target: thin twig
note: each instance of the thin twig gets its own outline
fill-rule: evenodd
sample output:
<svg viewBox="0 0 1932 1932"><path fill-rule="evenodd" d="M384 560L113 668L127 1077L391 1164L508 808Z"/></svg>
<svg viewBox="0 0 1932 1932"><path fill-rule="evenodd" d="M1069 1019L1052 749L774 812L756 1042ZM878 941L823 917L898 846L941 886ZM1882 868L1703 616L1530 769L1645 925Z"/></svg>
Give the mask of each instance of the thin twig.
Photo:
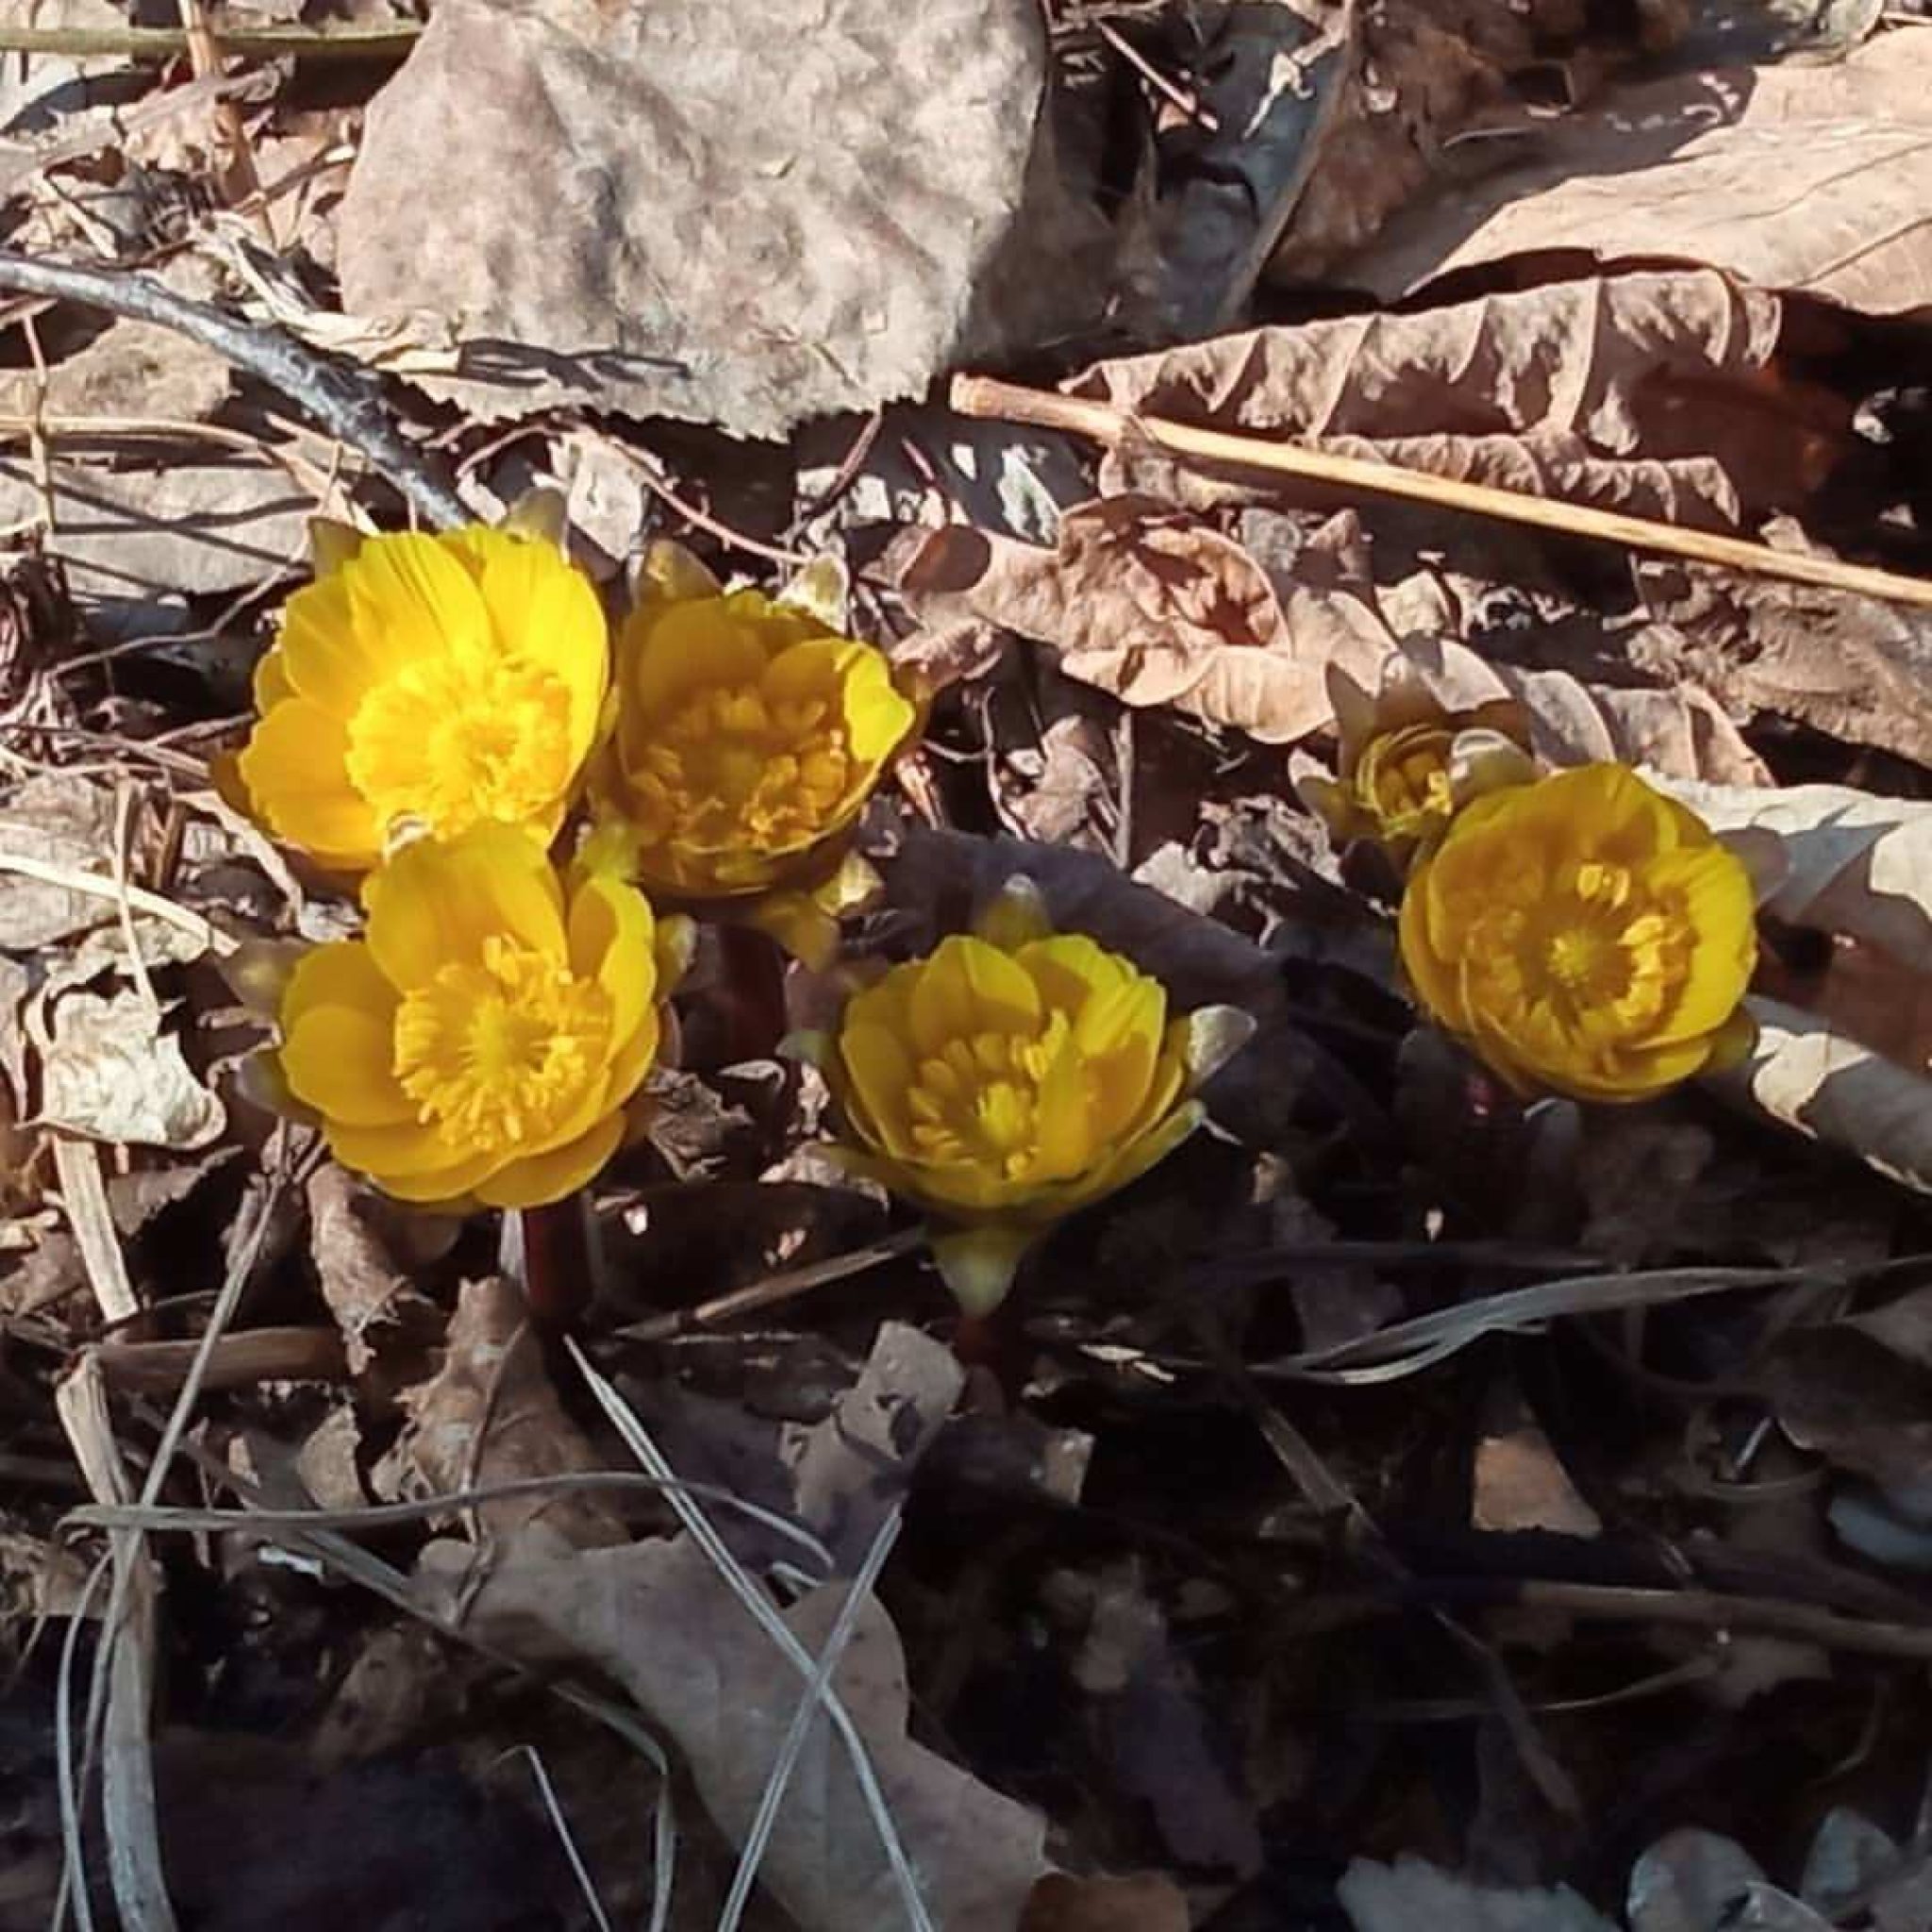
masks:
<svg viewBox="0 0 1932 1932"><path fill-rule="evenodd" d="M300 26L266 24L245 27L222 27L215 32L219 48L225 54L263 59L286 58L313 61L374 61L405 59L422 34L419 25ZM142 64L165 64L190 52L190 34L181 28L149 27L92 28L70 27L20 27L0 25L0 52L83 58L124 58Z"/></svg>
<svg viewBox="0 0 1932 1932"><path fill-rule="evenodd" d="M1349 457L1255 435L1236 434L1130 411L1100 401L1043 391L984 377L958 376L951 387L951 407L966 417L1010 421L1086 437L1113 447L1139 442L1195 466L1238 467L1422 503L1760 575L1932 608L1932 581L1826 557L1781 551L1767 545L1492 486L1463 481L1388 462Z"/></svg>
<svg viewBox="0 0 1932 1932"><path fill-rule="evenodd" d="M927 1231L920 1225L886 1236L878 1241L847 1254L768 1275L754 1283L699 1304L613 1330L614 1338L636 1341L665 1341L778 1305L818 1287L849 1277L915 1251L927 1238Z"/></svg>
<svg viewBox="0 0 1932 1932"><path fill-rule="evenodd" d="M405 441L388 417L365 376L343 370L275 329L242 323L217 307L186 299L146 277L121 271L41 261L13 250L0 249L0 289L73 302L171 328L220 355L287 397L341 441L358 449L435 528L456 528L475 520L453 489Z"/></svg>

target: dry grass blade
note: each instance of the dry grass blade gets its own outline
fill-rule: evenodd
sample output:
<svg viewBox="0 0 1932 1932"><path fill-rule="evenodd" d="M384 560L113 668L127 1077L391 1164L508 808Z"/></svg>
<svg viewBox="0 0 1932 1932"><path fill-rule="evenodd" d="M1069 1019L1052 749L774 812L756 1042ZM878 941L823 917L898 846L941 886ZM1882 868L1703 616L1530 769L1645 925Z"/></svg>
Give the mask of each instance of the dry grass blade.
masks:
<svg viewBox="0 0 1932 1932"><path fill-rule="evenodd" d="M882 1524L848 1590L791 1722L746 1835L733 1883L718 1923L718 1932L735 1932L746 1907L776 1818L818 1707L824 1699L834 1673L858 1626L858 1617L896 1541L903 1518L896 1507Z"/></svg>
<svg viewBox="0 0 1932 1932"><path fill-rule="evenodd" d="M1558 1318L1659 1305L1705 1295L1761 1288L1816 1276L1815 1269L1707 1267L1585 1275L1510 1291L1400 1322L1354 1341L1253 1367L1257 1375L1355 1379L1343 1371L1377 1370L1372 1379L1384 1380L1429 1367L1491 1333L1530 1328Z"/></svg>
<svg viewBox="0 0 1932 1932"><path fill-rule="evenodd" d="M175 1924L161 1861L150 1741L151 1709L155 1684L158 1578L139 1531L110 1532L112 1584L89 1704L88 1734L92 1735L97 1707L103 1711L102 1817L108 1846L109 1879L118 1910L131 1932L172 1932ZM92 1491L106 1502L125 1503L130 1492L113 1435L104 1379L91 1355L85 1355L56 1391L58 1414ZM87 1884L75 1805L75 1826L69 1843L70 1894L79 1905Z"/></svg>
<svg viewBox="0 0 1932 1932"><path fill-rule="evenodd" d="M0 852L0 871L113 902L125 910L148 914L197 938L210 951L223 958L235 951L239 943L200 915L164 896L108 876L21 855Z"/></svg>
<svg viewBox="0 0 1932 1932"><path fill-rule="evenodd" d="M140 1313L142 1305L128 1275L110 1212L96 1145L62 1135L53 1141L56 1171L69 1224L78 1246L89 1282L105 1322L111 1325L128 1322Z"/></svg>
<svg viewBox="0 0 1932 1932"><path fill-rule="evenodd" d="M843 1744L904 1903L908 1923L916 1932L934 1932L933 1924L857 1726L834 1690L827 1685L821 1697L825 1713ZM682 1524L716 1569L722 1580L803 1678L812 1681L817 1661L788 1627L696 1505L675 1490L666 1490ZM635 1415L572 1339L567 1346L601 1407L635 1456L654 1476L672 1478L675 1474Z"/></svg>
<svg viewBox="0 0 1932 1932"><path fill-rule="evenodd" d="M1684 529L1655 521L1462 481L1401 467L1125 411L1103 403L1055 394L983 377L958 376L951 387L950 404L962 416L1010 421L1080 435L1111 446L1137 441L1186 462L1291 475L1376 495L1391 496L1748 573L1932 608L1932 581L1822 557L1782 551L1748 541Z"/></svg>

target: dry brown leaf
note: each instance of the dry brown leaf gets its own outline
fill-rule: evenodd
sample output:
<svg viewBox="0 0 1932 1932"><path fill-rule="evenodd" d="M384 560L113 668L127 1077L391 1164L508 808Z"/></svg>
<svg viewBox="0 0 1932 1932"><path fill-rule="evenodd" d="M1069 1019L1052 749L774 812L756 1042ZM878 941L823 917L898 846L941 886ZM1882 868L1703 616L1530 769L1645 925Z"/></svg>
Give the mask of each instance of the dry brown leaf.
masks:
<svg viewBox="0 0 1932 1932"><path fill-rule="evenodd" d="M362 1378L380 1358L393 1356L405 1364L441 1334L443 1318L434 1303L412 1283L389 1250L376 1224L379 1201L365 1182L330 1161L318 1169L307 1183L310 1252L323 1297L341 1333L350 1374Z"/></svg>
<svg viewBox="0 0 1932 1932"><path fill-rule="evenodd" d="M1028 1897L1016 1932L1189 1932L1191 1919L1186 1897L1168 1878L1153 1874L1116 1878L1075 1878L1063 1874L1050 1874L1039 1880Z"/></svg>
<svg viewBox="0 0 1932 1932"><path fill-rule="evenodd" d="M0 378L0 414L32 414L38 408L56 418L133 418L192 423L211 417L229 393L231 371L226 359L174 330L142 322L118 321L71 357L50 365L43 387L33 372L14 372Z"/></svg>
<svg viewBox="0 0 1932 1932"><path fill-rule="evenodd" d="M113 848L115 807L111 793L65 774L34 777L8 793L0 809L0 858L16 857L49 865L92 873L102 872ZM114 902L92 893L74 891L8 871L0 862L0 949L29 953L117 919Z"/></svg>
<svg viewBox="0 0 1932 1932"><path fill-rule="evenodd" d="M178 1038L160 1029L162 1014L137 991L127 991L107 997L85 991L69 992L55 1004L42 1062L42 1117L47 1124L108 1142L142 1144L187 1150L207 1146L220 1136L227 1120L221 1101L199 1081L186 1063Z"/></svg>
<svg viewBox="0 0 1932 1932"><path fill-rule="evenodd" d="M479 1486L598 1470L602 1463L559 1402L519 1289L499 1276L465 1282L450 1322L444 1357L434 1377L403 1394L408 1424L375 1474L374 1486L385 1499L443 1494ZM625 1539L624 1524L595 1493L566 1492L501 1498L477 1506L475 1516L491 1537L505 1537L537 1524L588 1549Z"/></svg>
<svg viewBox="0 0 1932 1932"><path fill-rule="evenodd" d="M1645 669L1693 680L1740 712L1764 709L1801 721L1832 738L1888 750L1923 763L1932 762L1932 625L1925 611L1844 592L1645 559L1634 573L1647 610L1665 622L1643 634L1654 647Z"/></svg>
<svg viewBox="0 0 1932 1932"><path fill-rule="evenodd" d="M676 1745L712 1818L741 1842L804 1690L803 1678L723 1583L706 1556L682 1538L606 1550L571 1551L552 1531L534 1527L505 1546L469 1604L468 1628L528 1660L544 1656L592 1665L615 1679ZM885 1609L868 1598L832 1681L861 1736L900 1838L939 1923L950 1932L1011 1932L1034 1881L1045 1871L1042 1819L907 1737L908 1696L901 1641ZM822 1715L814 1717L759 1873L763 1883L807 1932L903 1932L906 1911L844 1746ZM810 1591L783 1618L808 1650L821 1650L850 1588L838 1580ZM432 1575L472 1554L443 1544L425 1552Z"/></svg>
<svg viewBox="0 0 1932 1932"><path fill-rule="evenodd" d="M1932 803L1886 797L1840 786L1820 784L1759 791L1673 780L1668 787L1719 833L1757 832L1776 838L1783 870L1761 908L1789 924L1859 938L1881 947L1916 972L1932 972Z"/></svg>
<svg viewBox="0 0 1932 1932"><path fill-rule="evenodd" d="M1617 1932L1615 1928L1566 1885L1550 1890L1514 1890L1451 1874L1414 1855L1403 1854L1391 1865L1359 1857L1353 1860L1338 1885L1337 1897L1356 1932Z"/></svg>
<svg viewBox="0 0 1932 1932"><path fill-rule="evenodd" d="M1331 714L1324 679L1331 660L1367 675L1389 641L1373 611L1364 611L1358 632L1297 627L1269 575L1249 552L1197 515L1153 497L1129 494L1096 500L1066 512L1054 552L960 525L908 533L895 548L891 566L903 595L929 622L943 624L976 617L1056 646L1065 674L1104 689L1133 706L1173 705L1209 722L1235 726L1266 742L1289 742L1323 726Z"/></svg>
<svg viewBox="0 0 1932 1932"><path fill-rule="evenodd" d="M723 8L695 0L445 0L403 71L375 99L340 219L339 259L346 308L374 318L423 313L460 318L461 380L419 378L484 415L522 414L572 399L640 415L713 422L740 435L776 436L805 418L919 392L946 361L1032 332L1012 305L1045 311L1091 301L1076 275L1012 273L1020 204L1063 245L1074 212L1032 157L1045 75L1044 37L1033 0L949 0L910 9L888 0L767 0Z"/></svg>
<svg viewBox="0 0 1932 1932"><path fill-rule="evenodd" d="M1913 1072L1838 1031L1815 1015L1754 995L1746 1003L1759 1025L1758 1040L1750 1058L1737 1071L1716 1077L1719 1088L1741 1093L1769 1115L1807 1135L1850 1152L1879 1172L1919 1191L1932 1193L1932 1078Z"/></svg>
<svg viewBox="0 0 1932 1932"><path fill-rule="evenodd" d="M1508 291L1414 313L1379 313L1249 332L1095 365L1066 387L1129 410L1226 431L1292 437L1313 448L1383 459L1450 476L1707 527L1729 527L1807 497L1850 439L1850 408L1833 395L1801 397L1773 379L1782 320L1780 300L1707 271L1626 273ZM1103 473L1108 489L1166 488L1174 474L1167 458L1126 443L1109 456ZM1183 479L1188 502L1224 499L1231 487L1196 476Z"/></svg>
<svg viewBox="0 0 1932 1932"><path fill-rule="evenodd" d="M1722 268L1766 288L1803 288L1868 310L1897 311L1932 302L1932 235L1923 216L1932 202L1932 106L1923 30L1881 34L1837 61L1708 69L1620 86L1580 111L1541 118L1516 130L1516 163L1417 198L1340 272L1346 280L1392 301L1435 275L1534 251L1589 249L1600 258L1672 256ZM1486 140L1498 146L1506 135L1492 127Z"/></svg>
<svg viewBox="0 0 1932 1932"><path fill-rule="evenodd" d="M57 459L52 466L56 525L47 548L65 564L75 598L100 625L149 621L155 602L181 594L221 593L264 585L296 568L307 557L308 522L316 500L274 463L176 461L121 471ZM24 458L0 454L0 525L25 525L41 517L45 504L32 465Z"/></svg>

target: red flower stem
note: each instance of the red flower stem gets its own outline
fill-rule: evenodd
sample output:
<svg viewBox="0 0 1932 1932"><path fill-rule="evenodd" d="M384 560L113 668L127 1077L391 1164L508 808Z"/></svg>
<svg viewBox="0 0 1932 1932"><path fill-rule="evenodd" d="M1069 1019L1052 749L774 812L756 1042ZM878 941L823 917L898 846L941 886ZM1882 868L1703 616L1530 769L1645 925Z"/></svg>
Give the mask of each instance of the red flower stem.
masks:
<svg viewBox="0 0 1932 1932"><path fill-rule="evenodd" d="M771 1057L786 1031L785 957L774 940L753 926L724 922L718 928L723 976L722 1004L724 1022L724 1064Z"/></svg>
<svg viewBox="0 0 1932 1932"><path fill-rule="evenodd" d="M594 1231L587 1194L581 1191L564 1200L508 1213L521 1224L520 1276L526 1306L534 1321L560 1326L574 1323L591 1304L595 1278ZM514 1237L506 1227L507 1246Z"/></svg>

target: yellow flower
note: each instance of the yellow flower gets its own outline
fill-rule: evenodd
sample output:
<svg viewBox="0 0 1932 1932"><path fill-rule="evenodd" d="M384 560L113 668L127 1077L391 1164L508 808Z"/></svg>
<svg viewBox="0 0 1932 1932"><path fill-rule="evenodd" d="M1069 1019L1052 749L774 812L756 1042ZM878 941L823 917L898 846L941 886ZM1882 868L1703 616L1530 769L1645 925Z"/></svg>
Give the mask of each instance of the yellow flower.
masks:
<svg viewBox="0 0 1932 1932"><path fill-rule="evenodd" d="M1203 1109L1191 1094L1252 1032L1252 1020L1232 1008L1211 1008L1170 1021L1162 985L1085 936L1050 934L1036 893L1023 882L1001 897L976 935L947 938L928 958L898 966L850 1000L823 1058L851 1144L837 1151L847 1166L929 1210L952 1229L934 1240L934 1254L951 1290L969 1313L986 1313L1004 1297L1024 1250L1055 1221L1121 1188L1162 1158L1200 1123Z"/></svg>
<svg viewBox="0 0 1932 1932"><path fill-rule="evenodd" d="M1752 1035L1740 1004L1755 960L1754 896L1747 871L1696 816L1623 766L1597 763L1482 797L1459 812L1439 847L1411 873L1401 907L1402 958L1423 1005L1513 1087L1607 1101L1640 1100L1741 1055Z"/></svg>
<svg viewBox="0 0 1932 1932"><path fill-rule="evenodd" d="M808 608L746 590L725 594L690 554L660 544L649 559L644 592L616 642L616 729L592 778L601 812L586 862L621 868L654 894L689 902L735 902L795 951L823 959L837 936L830 922L854 882L841 869L847 840L870 793L915 723L915 707L894 688L887 658L872 645L842 636Z"/></svg>
<svg viewBox="0 0 1932 1932"><path fill-rule="evenodd" d="M522 826L546 841L556 833L597 731L608 678L608 631L594 590L549 540L480 526L439 536L398 534L328 544L334 565L289 600L277 642L258 665L254 689L260 720L230 772L249 808L274 834L337 870L361 872L375 866L398 831L425 830L443 839L491 823Z"/></svg>
<svg viewBox="0 0 1932 1932"><path fill-rule="evenodd" d="M279 1075L289 1094L318 1116L333 1155L400 1198L432 1203L472 1198L491 1206L521 1208L561 1198L587 1183L620 1143L628 1103L653 1064L659 1040L658 999L681 921L657 924L641 894L606 878L583 881L568 901L543 847L517 828L487 826L446 843L425 840L408 845L365 883L366 938L314 947L296 962L280 999Z"/></svg>
<svg viewBox="0 0 1932 1932"><path fill-rule="evenodd" d="M1483 792L1534 778L1534 766L1524 747L1526 732L1520 707L1506 695L1451 709L1431 691L1423 668L1398 653L1384 665L1380 684L1373 694L1335 666L1327 678L1341 739L1338 778L1309 770L1297 774L1294 787L1304 805L1322 818L1338 845L1366 840L1382 847L1400 870L1436 843L1459 808Z"/></svg>

